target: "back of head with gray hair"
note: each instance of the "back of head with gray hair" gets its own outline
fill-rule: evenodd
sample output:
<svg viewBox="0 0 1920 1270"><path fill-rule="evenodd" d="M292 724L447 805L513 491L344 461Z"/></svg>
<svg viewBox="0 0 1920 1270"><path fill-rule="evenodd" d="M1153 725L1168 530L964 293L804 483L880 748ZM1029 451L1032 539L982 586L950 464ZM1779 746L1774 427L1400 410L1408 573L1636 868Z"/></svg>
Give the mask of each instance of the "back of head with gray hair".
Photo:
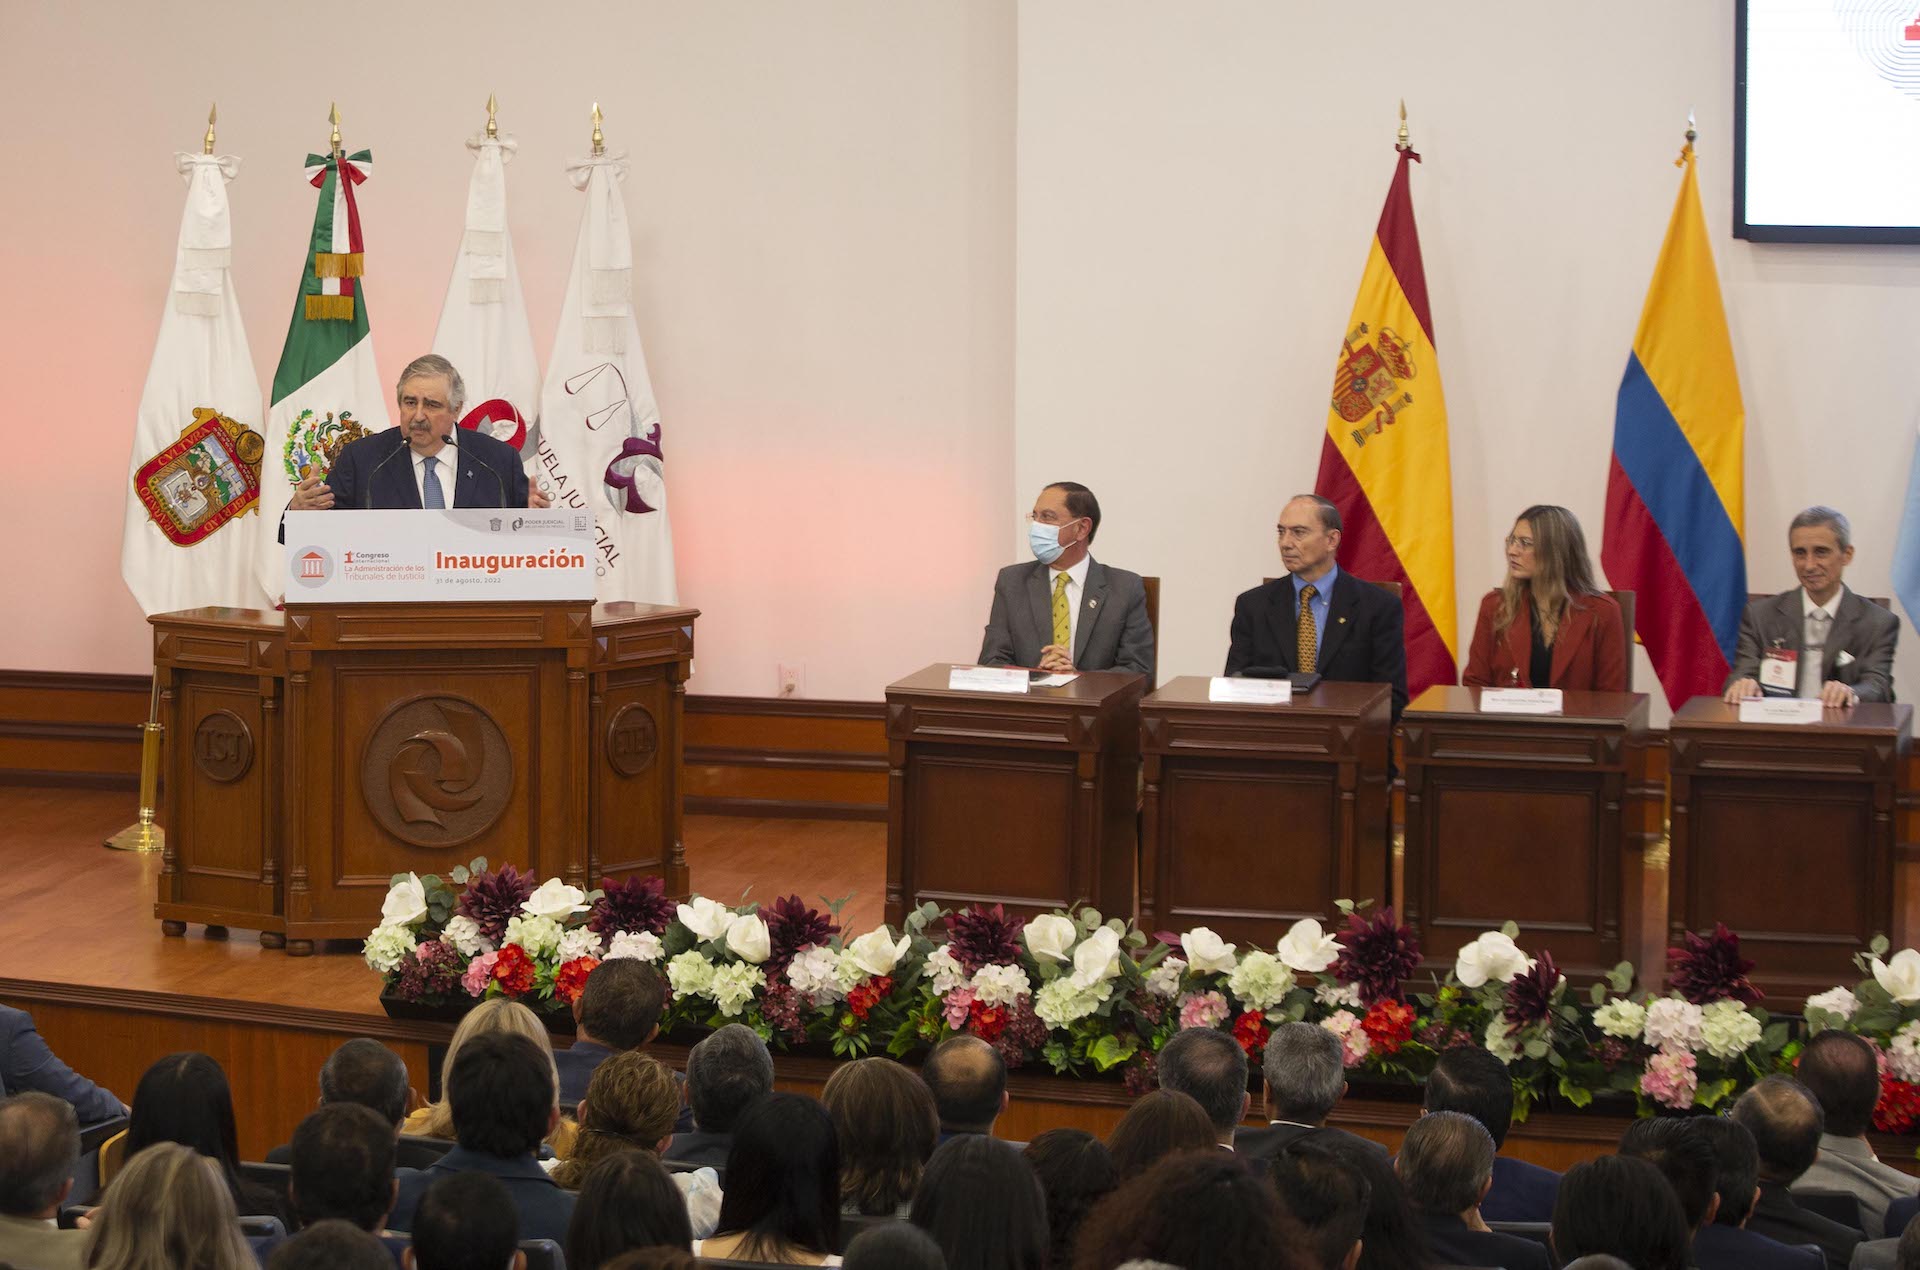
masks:
<svg viewBox="0 0 1920 1270"><path fill-rule="evenodd" d="M1240 1121L1246 1106L1248 1063L1244 1049L1230 1034L1211 1028L1189 1028L1178 1032L1164 1044L1156 1063L1160 1087L1184 1093L1195 1099L1207 1114L1217 1133L1230 1134Z"/></svg>
<svg viewBox="0 0 1920 1270"><path fill-rule="evenodd" d="M1477 1206L1491 1176L1496 1150L1492 1137L1479 1121L1463 1113L1440 1111L1421 1116L1409 1128L1397 1158L1396 1169L1411 1204L1420 1212L1457 1215Z"/></svg>
<svg viewBox="0 0 1920 1270"><path fill-rule="evenodd" d="M69 1103L43 1092L29 1091L0 1101L0 1214L21 1218L40 1218L61 1199L61 1192L78 1162L80 1141L76 1113Z"/></svg>
<svg viewBox="0 0 1920 1270"><path fill-rule="evenodd" d="M1341 1042L1331 1031L1314 1024L1295 1022L1275 1027L1265 1047L1262 1063L1270 1114L1276 1119L1317 1126L1327 1117L1342 1095L1346 1086Z"/></svg>
<svg viewBox="0 0 1920 1270"><path fill-rule="evenodd" d="M731 1132L738 1117L750 1105L773 1090L774 1065L766 1044L752 1029L740 1024L727 1024L694 1046L688 1055L686 1071L689 1101L697 1127L704 1132Z"/></svg>
<svg viewBox="0 0 1920 1270"><path fill-rule="evenodd" d="M400 393L400 387L413 378L424 376L442 376L448 380L448 404L455 415L461 414L466 398L466 389L461 375L449 360L437 354L429 353L416 358L403 369L396 383L396 400Z"/></svg>
<svg viewBox="0 0 1920 1270"><path fill-rule="evenodd" d="M1830 527L1834 533L1839 551L1844 552L1851 547L1851 534L1850 523L1844 514L1834 508L1822 505L1813 505L1795 515L1789 524L1789 537L1794 530L1824 526Z"/></svg>

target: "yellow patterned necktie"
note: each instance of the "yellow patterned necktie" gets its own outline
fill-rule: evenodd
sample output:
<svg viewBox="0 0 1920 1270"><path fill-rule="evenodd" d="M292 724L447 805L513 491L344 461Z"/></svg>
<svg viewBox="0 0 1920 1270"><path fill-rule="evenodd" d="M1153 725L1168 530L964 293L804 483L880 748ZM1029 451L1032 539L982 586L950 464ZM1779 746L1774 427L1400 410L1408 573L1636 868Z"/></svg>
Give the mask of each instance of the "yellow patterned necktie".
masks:
<svg viewBox="0 0 1920 1270"><path fill-rule="evenodd" d="M1317 657L1317 635L1310 603L1317 594L1316 587L1310 584L1301 588L1297 632L1297 670L1302 673L1312 673L1316 671Z"/></svg>
<svg viewBox="0 0 1920 1270"><path fill-rule="evenodd" d="M1067 572L1063 571L1057 574L1052 599L1053 644L1070 651L1071 635L1071 619L1067 588L1069 577Z"/></svg>

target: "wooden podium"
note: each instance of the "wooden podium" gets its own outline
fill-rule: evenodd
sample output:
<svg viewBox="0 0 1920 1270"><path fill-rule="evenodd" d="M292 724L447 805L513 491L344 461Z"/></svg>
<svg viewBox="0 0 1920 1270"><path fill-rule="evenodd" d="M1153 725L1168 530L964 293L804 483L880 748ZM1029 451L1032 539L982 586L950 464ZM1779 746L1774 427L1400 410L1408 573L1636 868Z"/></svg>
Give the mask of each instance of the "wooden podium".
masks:
<svg viewBox="0 0 1920 1270"><path fill-rule="evenodd" d="M285 613L206 608L154 616L156 674L168 744L164 820L167 833L156 911L167 934L181 934L189 921L261 930L262 944L308 954L315 939L362 937L376 921L392 873L442 872L478 856L585 887L632 872L660 871L675 895L688 890L679 799L683 692L692 650L694 610L626 604L503 602L491 603L289 605Z"/></svg>
<svg viewBox="0 0 1920 1270"><path fill-rule="evenodd" d="M1756 980L1773 1008L1791 1008L1809 994L1852 979L1850 960L1875 934L1887 934L1896 948L1910 945L1915 933L1905 929L1903 897L1910 891L1912 860L1896 860L1895 804L1911 738L1911 705L1875 703L1825 711L1822 722L1804 725L1740 723L1737 709L1703 696L1686 703L1673 717L1669 732L1671 811L1670 933L1673 938L1723 922L1742 937L1742 953L1759 964Z"/></svg>
<svg viewBox="0 0 1920 1270"><path fill-rule="evenodd" d="M1388 685L1323 682L1285 706L1209 702L1207 677L1179 677L1149 695L1141 704L1142 750L1145 770L1140 922L1148 932L1206 926L1227 939L1271 945L1300 917L1326 918L1337 899L1388 901L1389 743L1391 691Z"/></svg>
<svg viewBox="0 0 1920 1270"><path fill-rule="evenodd" d="M1658 835L1658 820L1645 795L1649 701L1645 694L1565 692L1561 715L1480 713L1480 689L1439 685L1420 694L1400 722L1406 778L1402 915L1418 936L1426 963L1443 976L1463 944L1510 919L1521 925L1523 947L1549 947L1562 971L1583 982L1603 974L1624 958L1639 963L1646 955L1641 901L1644 847Z"/></svg>
<svg viewBox="0 0 1920 1270"><path fill-rule="evenodd" d="M1140 699L1146 688L1143 676L1118 672L1081 672L1067 685L1014 694L949 690L950 665L942 662L886 688L889 785L886 921L895 925L924 900L951 907L1000 903L1024 917L1087 900L1107 916L1131 917L1134 910Z"/></svg>

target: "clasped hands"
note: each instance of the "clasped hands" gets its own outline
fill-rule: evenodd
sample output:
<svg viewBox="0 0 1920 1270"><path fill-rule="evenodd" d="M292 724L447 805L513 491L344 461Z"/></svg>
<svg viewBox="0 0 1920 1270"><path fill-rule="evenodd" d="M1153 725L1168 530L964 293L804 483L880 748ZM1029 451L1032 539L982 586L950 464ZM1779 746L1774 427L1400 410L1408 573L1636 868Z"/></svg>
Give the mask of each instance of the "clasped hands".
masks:
<svg viewBox="0 0 1920 1270"><path fill-rule="evenodd" d="M1070 651L1061 645L1049 644L1042 649L1038 669L1050 673L1069 673L1075 670Z"/></svg>

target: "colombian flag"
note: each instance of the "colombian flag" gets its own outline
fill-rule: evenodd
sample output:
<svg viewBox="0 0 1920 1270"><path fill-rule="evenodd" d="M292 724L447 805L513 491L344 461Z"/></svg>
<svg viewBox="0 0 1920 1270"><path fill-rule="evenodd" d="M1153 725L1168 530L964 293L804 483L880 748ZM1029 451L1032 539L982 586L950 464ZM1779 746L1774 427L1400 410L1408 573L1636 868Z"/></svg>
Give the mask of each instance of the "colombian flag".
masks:
<svg viewBox="0 0 1920 1270"><path fill-rule="evenodd" d="M1409 692L1416 696L1428 686L1457 683L1452 501L1447 421L1421 253L1410 196L1408 164L1420 156L1402 145L1337 364L1315 491L1338 505L1344 524L1340 567L1372 582L1398 582L1402 588Z"/></svg>
<svg viewBox="0 0 1920 1270"><path fill-rule="evenodd" d="M1746 597L1743 533L1743 407L1711 250L1698 196L1693 147L1689 141L1676 163L1685 172L1619 390L1602 547L1602 564L1613 586L1637 592L1636 627L1673 708L1697 695L1718 695L1728 674Z"/></svg>

